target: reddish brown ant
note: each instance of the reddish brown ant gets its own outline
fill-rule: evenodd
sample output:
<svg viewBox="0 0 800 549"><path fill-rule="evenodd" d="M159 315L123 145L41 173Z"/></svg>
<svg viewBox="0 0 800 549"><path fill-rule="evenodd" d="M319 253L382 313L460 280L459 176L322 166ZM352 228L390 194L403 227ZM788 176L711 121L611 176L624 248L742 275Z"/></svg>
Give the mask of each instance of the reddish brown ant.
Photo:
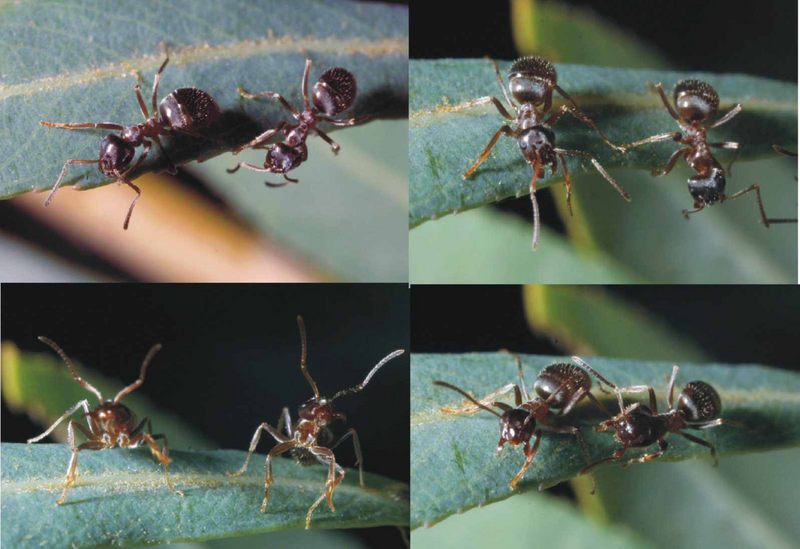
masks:
<svg viewBox="0 0 800 549"><path fill-rule="evenodd" d="M154 141L170 163L169 173L176 173L176 169L169 159L159 136L171 132L178 132L201 138L193 131L213 124L220 117L220 109L216 102L207 92L193 87L176 89L168 95L157 105L158 89L161 75L169 61L169 54L165 51L166 57L154 77L150 111L149 113L139 83L134 88L137 100L145 122L126 126L110 122L56 123L41 121L41 126L69 129L103 129L121 131L120 135L109 134L101 141L99 159L69 159L64 164L58 178L45 202L45 207L51 203L70 165L97 164L102 174L132 188L137 195L130 205L122 227L127 230L135 204L141 196L141 189L128 178L146 158ZM141 145L143 149L138 159L131 165L136 153L136 148Z"/></svg>
<svg viewBox="0 0 800 549"><path fill-rule="evenodd" d="M715 389L709 384L702 381L690 381L679 394L676 406L673 400L674 387L679 367L674 365L669 383L668 396L669 411L659 414L654 387L642 385L616 389L620 413L599 424L595 430L602 432L613 429L615 438L623 446L610 456L589 464L581 470L580 474L584 474L598 465L610 461L619 461L629 448L645 448L658 442L659 450L628 461L625 466L636 462L643 463L661 457L669 447L664 435L674 432L692 442L709 448L714 464L718 463L716 449L711 443L685 432L684 429L707 429L723 424L721 417L721 400ZM639 403L625 406L621 392L645 392L649 393L649 407Z"/></svg>
<svg viewBox="0 0 800 549"><path fill-rule="evenodd" d="M275 99L298 121L295 125L283 121L275 128L266 131L247 143L233 150L234 155L248 148L267 150L263 166L259 166L245 162L240 162L227 173L235 173L239 168L244 167L254 171L281 174L286 181L282 183L264 182L269 187L281 187L289 183L299 183L297 179L290 178L285 174L294 169L307 160L308 154L306 143L309 132L314 132L328 144L335 155L341 147L317 126L320 122L326 122L334 126L352 126L370 119L370 116L346 119L336 119L332 117L350 108L356 96L357 86L355 77L344 68L336 67L326 70L312 88L312 96L309 100L308 83L312 63L311 59L306 59L301 84L301 92L304 104L303 111L299 111L278 93L269 91L253 94L239 86L238 91L241 97L250 100L262 98ZM279 133L283 134L285 141L277 144L265 145L271 138Z"/></svg>
<svg viewBox="0 0 800 549"><path fill-rule="evenodd" d="M593 121L580 110L575 102L557 83L557 75L554 66L543 57L521 57L513 63L508 74L510 96L504 85L497 63L492 60L498 82L506 101L515 115L511 114L495 96L488 96L469 101L466 106L475 106L492 103L502 116L512 122L497 130L479 157L462 176L467 180L489 156L502 134L516 139L522 155L533 171L530 187L534 226L533 230L532 249L536 249L539 240L540 220L538 205L535 194L538 179L544 176L545 167L551 167L554 176L560 159L565 181L567 205L571 214L571 181L566 162L566 156L577 156L589 160L595 168L614 188L624 199L630 201L629 195L593 156L583 151L557 148L555 134L551 127L567 112L597 132L607 145L620 152L625 152L623 148L612 143ZM557 109L551 114L553 90L557 92L569 102Z"/></svg>
<svg viewBox="0 0 800 549"><path fill-rule="evenodd" d="M169 476L169 459L167 436L162 434L151 434L152 428L149 418L145 418L137 424L134 413L119 402L123 397L136 390L143 384L147 368L154 356L161 348L160 344L154 345L148 352L142 364L139 377L136 381L119 391L113 399L104 400L100 391L79 376L73 362L55 342L41 335L38 339L53 349L67 365L74 380L97 397L101 404L90 411L87 399L80 401L68 410L42 434L27 441L28 444L37 442L49 435L60 423L79 409L83 408L89 429L88 430L75 420L70 420L67 427L68 441L72 451L62 495L56 502L59 506L64 503L68 490L76 480L77 460L80 450L98 450L114 448L136 448L143 443L148 446L153 456L164 466L165 478L169 489L181 496L185 495L173 486ZM76 428L89 440L76 446L74 428ZM163 439L164 443L163 449L158 446L155 439Z"/></svg>
<svg viewBox="0 0 800 549"><path fill-rule="evenodd" d="M734 199L754 191L762 222L767 227L772 223L794 223L797 219L769 219L765 212L758 184L754 184L731 195L725 195L726 173L711 152L711 148L735 150L736 154L728 166L728 174L732 165L738 157L740 149L739 143L729 142L708 143L707 138L707 131L725 124L742 111L742 104L737 104L712 124L711 119L717 114L719 106L719 96L712 86L700 80L689 79L680 81L676 84L673 95L675 107L671 105L660 82L654 86L668 112L677 122L681 130L652 136L623 146L626 150L641 145L669 140L673 140L685 146L674 152L663 169L652 169L652 176L664 176L672 170L679 159L683 156L689 166L696 174L688 179L688 189L694 200L693 210L685 209L681 212L688 219L690 215L716 203Z"/></svg>
<svg viewBox="0 0 800 549"><path fill-rule="evenodd" d="M576 365L565 363L550 364L541 370L534 383L535 398L531 398L526 388L520 356L512 354L516 361L520 385L509 384L485 398L482 403L460 388L446 382L436 380L434 384L454 390L469 400L472 405L455 409L446 407L440 409L446 414L469 414L481 409L488 411L500 419L500 439L495 452L501 452L505 444L516 446L522 444L526 462L510 483L510 489L514 490L531 464L537 452L543 431L575 435L586 462L591 462L585 440L576 426L555 426L550 423L550 415L562 416L570 412L574 406L584 398L588 398L604 412L609 413L591 392L592 383L589 373L595 376L598 380L612 388L617 388L577 356L572 358ZM515 407L493 399L513 389L515 398ZM502 414L489 407L493 406L501 410ZM531 447L531 438L535 439Z"/></svg>
<svg viewBox="0 0 800 549"><path fill-rule="evenodd" d="M297 316L297 322L301 338L301 349L300 370L311 387L314 396L300 406L298 412L299 419L292 424L288 408L284 406L276 429L265 422L258 427L254 434L243 466L237 471L227 473L232 476L240 476L246 472L251 458L256 449L262 430L267 432L278 442L267 455L265 463L265 475L264 496L260 509L263 514L267 512L271 485L273 481L272 470L272 458L288 452L302 465L318 462L328 467L328 474L324 491L308 510L304 528L309 529L314 510L326 499L331 511L335 511L332 498L336 487L342 482L346 471L336 462L333 450L350 436L352 438L357 464L359 468L359 485L364 488L363 471L363 458L357 433L352 427L337 441L331 445L333 437L328 425L337 420L346 421L346 416L335 409L333 402L341 396L358 393L363 390L378 370L391 360L404 353L402 349L394 351L379 361L370 371L361 383L351 388L339 391L331 398L322 397L317 386L307 369L307 342L305 326L301 316ZM286 434L280 432L285 428Z"/></svg>

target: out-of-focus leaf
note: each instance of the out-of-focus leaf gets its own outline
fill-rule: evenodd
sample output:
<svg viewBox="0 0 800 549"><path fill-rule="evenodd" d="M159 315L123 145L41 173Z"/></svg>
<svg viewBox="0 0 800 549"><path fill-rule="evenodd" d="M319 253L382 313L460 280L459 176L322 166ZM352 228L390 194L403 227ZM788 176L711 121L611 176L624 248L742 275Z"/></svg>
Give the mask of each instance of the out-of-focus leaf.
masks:
<svg viewBox="0 0 800 549"><path fill-rule="evenodd" d="M455 513L512 496L508 483L525 461L519 449L507 448L499 458L494 455L498 434L498 419L487 412L466 416L449 415L440 411L441 406L460 406L465 399L456 393L431 383L438 379L452 383L480 398L517 379L514 360L503 352L453 355L415 354L411 362L411 445L412 527L431 525ZM790 446L800 444L800 401L796 398L800 388L800 375L756 365L682 364L678 385L693 379L703 379L718 389L723 405L723 418L738 422L739 426L723 426L703 432L702 437L714 444L721 455ZM535 461L521 482L520 487L550 486L573 477L586 464L574 439L568 435L544 435ZM654 386L662 406L666 406L665 394L672 363L595 358L587 358L588 362L611 381L620 385L647 384ZM609 433L596 433L590 428L604 417L587 403L578 407L568 421L581 427L593 460L610 455L619 445ZM675 461L694 458L708 459L708 449L671 435L669 450L661 461ZM529 385L541 368L554 362L563 361L564 357L522 356ZM611 396L595 393L603 400ZM640 451L632 450L630 456L638 455ZM610 408L615 409L614 403L607 401Z"/></svg>
<svg viewBox="0 0 800 549"><path fill-rule="evenodd" d="M66 504L58 506L54 503L61 491L70 449L64 445L2 443L2 511L3 515L2 544L7 547L36 546L83 546L149 544L172 541L197 540L274 531L304 526L307 509L324 489L325 467L320 465L303 467L287 459L275 459L269 512L263 515L259 510L264 485L263 468L254 464L248 476L228 477L225 472L236 470L243 462L246 452L226 450L195 452L171 451L173 481L186 495L181 498L166 488L162 470L145 449L122 449L82 452L79 459L78 481L68 494ZM365 474L366 489L358 486L358 472L351 469L334 495L335 513L321 507L313 515L311 527L348 528L408 524L407 485L375 475Z"/></svg>
<svg viewBox="0 0 800 549"><path fill-rule="evenodd" d="M282 93L291 103L300 104L300 82L306 53L314 62L312 80L331 64L345 67L357 77L359 93L354 105L345 115L397 116L405 113L407 94L407 7L329 0L286 3L276 0L231 3L208 0L182 0L165 3L144 3L133 0L118 1L112 8L85 0L68 0L55 4L5 3L0 24L0 79L0 111L4 123L0 125L0 196L5 198L25 192L50 189L67 158L96 159L103 131L68 131L40 127L39 120L59 122L111 121L126 125L143 119L134 97L132 70L141 72L145 93L163 57L158 44L166 41L172 50L171 61L161 80L160 97L179 87L195 86L212 94L224 112L220 122L207 132L231 145L244 142L288 116L274 101L243 101L236 92L239 85L253 91L268 89ZM184 162L224 150L224 146L202 140L178 137L165 140L168 153L175 162ZM72 167L65 180L85 189L109 182L93 165ZM164 168L166 164L157 147L138 173Z"/></svg>

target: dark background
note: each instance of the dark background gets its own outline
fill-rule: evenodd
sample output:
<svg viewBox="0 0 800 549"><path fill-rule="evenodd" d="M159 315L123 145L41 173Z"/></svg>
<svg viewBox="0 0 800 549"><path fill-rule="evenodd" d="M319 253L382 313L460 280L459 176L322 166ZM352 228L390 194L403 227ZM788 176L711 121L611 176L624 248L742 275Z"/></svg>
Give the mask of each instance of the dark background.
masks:
<svg viewBox="0 0 800 549"><path fill-rule="evenodd" d="M308 333L309 370L324 396L359 383L379 360L397 348L409 349L409 301L407 285L99 285L2 285L2 340L15 342L23 351L52 352L35 338L43 334L57 342L73 360L120 381L120 388L136 379L144 355L155 342L164 343L140 391L223 448L246 450L257 426L264 421L276 425L282 406L288 406L295 419L297 406L313 395L299 368L300 342L295 316L302 313ZM408 353L383 366L363 392L336 401L360 436L367 471L409 482L409 399L395 397L409 394ZM13 414L2 403L2 441L21 442L45 430L21 415ZM396 528L357 530L371 546L403 546ZM350 443L336 448L337 461L350 468L355 460ZM273 442L262 437L258 452L265 453ZM334 434L343 434L347 426L334 424Z"/></svg>
<svg viewBox="0 0 800 549"><path fill-rule="evenodd" d="M597 288L639 306L661 318L676 332L694 341L716 360L730 364L752 362L796 370L800 368L800 347L798 343L798 328L800 324L800 286L607 286ZM523 353L563 355L565 350L547 336L532 334L525 317L522 301L522 288L518 286L416 286L412 286L412 351L416 353L447 352L492 352L504 348Z"/></svg>

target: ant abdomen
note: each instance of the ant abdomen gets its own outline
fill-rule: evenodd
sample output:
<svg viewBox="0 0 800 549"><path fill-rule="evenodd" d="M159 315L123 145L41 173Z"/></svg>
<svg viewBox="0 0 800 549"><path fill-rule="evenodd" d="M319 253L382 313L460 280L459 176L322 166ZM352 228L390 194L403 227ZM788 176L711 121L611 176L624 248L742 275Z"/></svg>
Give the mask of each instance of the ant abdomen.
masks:
<svg viewBox="0 0 800 549"><path fill-rule="evenodd" d="M100 150L99 168L102 173L109 177L116 178L116 173L125 169L131 162L135 155L135 147L118 136L114 134L109 134L101 141Z"/></svg>
<svg viewBox="0 0 800 549"><path fill-rule="evenodd" d="M530 103L536 105L540 105L546 101L557 81L556 70L550 62L540 56L530 56L520 58L513 63L509 71L509 89L513 97L520 103Z"/></svg>
<svg viewBox="0 0 800 549"><path fill-rule="evenodd" d="M582 388L588 392L591 388L591 380L587 372L571 363L557 363L544 367L534 382L534 390L540 398L547 400L561 387L551 402L550 407L556 409L563 408L578 390Z"/></svg>
<svg viewBox="0 0 800 549"><path fill-rule="evenodd" d="M678 113L683 120L690 122L703 121L715 115L719 106L719 96L712 86L700 80L688 79L679 81L676 85L674 91L674 100Z"/></svg>
<svg viewBox="0 0 800 549"><path fill-rule="evenodd" d="M220 109L215 100L206 92L197 88L189 87L176 89L164 98L159 105L159 112L166 126L178 130L190 130L210 126L220 117Z"/></svg>
<svg viewBox="0 0 800 549"><path fill-rule="evenodd" d="M726 183L725 174L721 168L712 168L710 175L706 176L700 175L696 175L689 178L688 183L689 192L696 202L706 205L711 205L721 200L724 195Z"/></svg>
<svg viewBox="0 0 800 549"><path fill-rule="evenodd" d="M721 413L721 400L716 390L710 385L702 381L692 381L686 385L679 396L677 409L682 413L688 423L708 422L717 419Z"/></svg>
<svg viewBox="0 0 800 549"><path fill-rule="evenodd" d="M333 116L347 110L352 104L356 96L357 90L356 80L352 73L343 68L335 67L325 71L314 85L312 91L312 101L316 108L329 116Z"/></svg>

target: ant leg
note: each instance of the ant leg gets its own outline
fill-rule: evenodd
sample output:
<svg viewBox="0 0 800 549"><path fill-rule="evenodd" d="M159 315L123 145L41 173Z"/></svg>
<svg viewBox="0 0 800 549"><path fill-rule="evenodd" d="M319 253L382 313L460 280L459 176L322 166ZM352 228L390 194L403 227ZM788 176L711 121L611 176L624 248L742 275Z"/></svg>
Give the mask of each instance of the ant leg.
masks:
<svg viewBox="0 0 800 549"><path fill-rule="evenodd" d="M509 137L516 137L516 132L507 125L504 125L495 133L476 161L473 164L462 176L463 179L468 179L489 156L491 151L501 136L501 135L505 135Z"/></svg>
<svg viewBox="0 0 800 549"><path fill-rule="evenodd" d="M794 157L798 157L797 152L793 152L779 145L773 143L772 147L774 151L780 154L787 156Z"/></svg>
<svg viewBox="0 0 800 549"><path fill-rule="evenodd" d="M670 409L674 409L674 388L676 379L679 371L679 367L677 365L673 365L673 367L668 387L668 404Z"/></svg>
<svg viewBox="0 0 800 549"><path fill-rule="evenodd" d="M579 471L578 475L584 475L592 469L601 464L612 461L619 461L624 455L628 448L626 447L622 447L614 452L612 455L594 462L586 466Z"/></svg>
<svg viewBox="0 0 800 549"><path fill-rule="evenodd" d="M668 99L663 87L663 84L659 82L651 88L658 93L665 107L669 113L675 120L680 122L680 117L673 108Z"/></svg>
<svg viewBox="0 0 800 549"><path fill-rule="evenodd" d="M309 529L313 512L321 503L326 498L331 512L335 512L335 508L332 499L335 489L341 482L345 475L344 470L336 464L333 452L328 448L318 446L310 447L311 453L329 465L328 476L324 493L313 504L308 510L306 517L305 528Z"/></svg>
<svg viewBox="0 0 800 549"><path fill-rule="evenodd" d="M515 477L510 481L510 489L515 490L518 484L531 464L537 452L541 439L542 432L541 429L537 429L534 433L534 443L532 447L530 446L530 442L526 441L524 448L525 461L522 467Z"/></svg>
<svg viewBox="0 0 800 549"><path fill-rule="evenodd" d="M267 455L265 463L265 488L264 497L260 507L260 513L266 513L268 508L270 487L273 481L272 470L272 457L280 455L294 448L297 444L293 439L276 445Z"/></svg>
<svg viewBox="0 0 800 549"><path fill-rule="evenodd" d="M577 356L572 356L571 359L575 364L593 374L601 383L600 389L604 392L609 393L609 391L605 390L602 386L602 384L606 384L613 389L617 389L616 385L608 380L581 358Z"/></svg>
<svg viewBox="0 0 800 549"><path fill-rule="evenodd" d="M39 435L26 441L29 444L37 442L41 440L47 436L65 419L82 407L87 415L89 414L88 400L84 399L76 404L65 412L62 416L53 423L46 431ZM87 435L88 439L93 437Z"/></svg>
<svg viewBox="0 0 800 549"><path fill-rule="evenodd" d="M137 83L134 87L134 89L137 101L145 121L149 120L149 115L144 98L141 91L141 86ZM138 74L137 72L137 77L141 78ZM154 114L155 112L155 104L154 107Z"/></svg>
<svg viewBox="0 0 800 549"><path fill-rule="evenodd" d="M699 203L695 202L695 208L691 209L692 210L686 209L682 210L682 215L688 220L690 215L697 213L706 208L706 204L701 202Z"/></svg>
<svg viewBox="0 0 800 549"><path fill-rule="evenodd" d="M742 111L742 104L736 104L732 109L711 125L707 127L710 129L715 128L728 122Z"/></svg>
<svg viewBox="0 0 800 549"><path fill-rule="evenodd" d="M635 393L648 392L650 408L653 414L657 414L657 401L654 388L647 385L635 385L631 386L617 388L618 395L625 393Z"/></svg>
<svg viewBox="0 0 800 549"><path fill-rule="evenodd" d="M531 250L535 251L538 245L540 228L540 217L537 199L536 198L536 186L538 178L539 166L538 159L533 166L533 172L529 189L530 199L532 204L533 220L533 230Z"/></svg>
<svg viewBox="0 0 800 549"><path fill-rule="evenodd" d="M137 194L130 205L123 224L123 229L127 230L129 225L133 210L137 202L141 196L141 189L128 179L128 175L134 172L142 163L148 154L151 148L151 144L149 141L145 141L143 151L133 166L131 167L122 174L116 172L118 181L127 185L133 189Z"/></svg>
<svg viewBox="0 0 800 549"><path fill-rule="evenodd" d="M351 427L342 437L330 447L331 452L333 450L349 437L352 437L355 455L356 455L356 463L359 469L359 483L361 487L365 486L363 478L363 457L358 436L356 430Z"/></svg>
<svg viewBox="0 0 800 549"><path fill-rule="evenodd" d="M69 462L67 474L65 478L65 483L61 497L56 501L57 505L62 505L65 501L66 495L69 488L73 485L76 478L77 464L77 457L79 452L83 449L99 449L103 447L102 442L93 439L92 433L90 433L82 426L74 420L71 420L68 425L68 442L72 450L71 458ZM79 446L75 446L75 437L74 428L77 427L89 440Z"/></svg>
<svg viewBox="0 0 800 549"><path fill-rule="evenodd" d="M555 90L572 103L572 106L566 106L566 111L590 128L597 132L603 141L611 148L619 152L624 153L626 152L626 148L612 142L604 132L597 127L593 120L581 111L569 95L556 84ZM562 115L559 113L556 120Z"/></svg>
<svg viewBox="0 0 800 549"><path fill-rule="evenodd" d="M495 402L496 398L505 394L512 390L517 391L516 385L510 383L476 401L483 406L499 405L500 407L509 406L503 403ZM446 406L440 407L440 412L451 415L470 415L476 413L482 409L470 401L457 408Z"/></svg>
<svg viewBox="0 0 800 549"><path fill-rule="evenodd" d="M169 458L168 451L168 441L166 435L162 434L158 434L152 435L146 432L138 435L148 446L151 451L151 453L164 467L165 478L168 488L179 496L185 496L184 492L176 489L171 480L169 474L169 466L172 460ZM155 440L156 438L163 439L164 443L163 449L159 447ZM135 443L137 441L131 440Z"/></svg>
<svg viewBox="0 0 800 549"><path fill-rule="evenodd" d="M500 115L509 120L516 120L495 96L486 96L469 101L464 104L464 108L468 108L492 103L498 111Z"/></svg>
<svg viewBox="0 0 800 549"><path fill-rule="evenodd" d="M287 435L290 439L293 436L291 419L288 407L284 407L281 413L276 430L279 432L283 429L285 429Z"/></svg>
<svg viewBox="0 0 800 549"><path fill-rule="evenodd" d="M566 201L568 208L568 210L571 217L573 214L571 203L571 196L572 192L571 185L571 180L570 175L566 161L565 155L559 155L561 162L564 176L566 192Z"/></svg>
<svg viewBox="0 0 800 549"><path fill-rule="evenodd" d="M733 159L729 163L727 169L727 175L732 175L732 165L739 159L741 150L740 144L736 142L721 142L717 143L709 143L708 146L716 148L720 148L730 150L735 150L735 154Z"/></svg>
<svg viewBox="0 0 800 549"><path fill-rule="evenodd" d="M786 218L774 219L767 218L760 193L760 187L758 184L754 184L744 189L739 191L732 195L724 197L724 200L733 200L751 191L755 191L757 203L764 227L769 227L771 223L796 223L797 219Z"/></svg>
<svg viewBox="0 0 800 549"><path fill-rule="evenodd" d="M517 371L520 382L519 386L514 388L515 392L516 404L518 407L522 402L523 397L525 402L530 400L529 393L526 387L522 365L521 357L518 354L514 353L507 349L502 349L498 352L509 354L516 362Z"/></svg>
<svg viewBox="0 0 800 549"><path fill-rule="evenodd" d="M635 463L643 463L651 461L660 457L664 454L668 447L668 444L664 438L658 438L657 441L659 446L659 450L655 452L649 453L637 458L632 459L623 464L623 467L626 467Z"/></svg>
<svg viewBox="0 0 800 549"><path fill-rule="evenodd" d="M91 122L81 123L55 123L43 121L39 121L41 126L66 129L105 129L117 131L123 130L124 126L118 124L107 122L95 123Z"/></svg>
<svg viewBox="0 0 800 549"><path fill-rule="evenodd" d="M718 466L718 459L715 447L714 445L704 440L689 434L681 431L677 431L677 435L678 434L683 437L690 441L695 443L706 447L710 449L711 456L714 461L714 467Z"/></svg>
<svg viewBox="0 0 800 549"><path fill-rule="evenodd" d="M284 173L282 175L286 181L282 183L272 183L268 181L265 181L265 185L272 188L278 188L286 186L289 183L297 183L300 181L297 179L290 178Z"/></svg>
<svg viewBox="0 0 800 549"><path fill-rule="evenodd" d="M248 143L242 145L230 151L235 155L239 154L244 149L256 147L267 141L283 129L288 124L283 120L277 127L268 130L259 135Z"/></svg>
<svg viewBox="0 0 800 549"><path fill-rule="evenodd" d="M319 116L318 118L327 122L334 126L345 127L353 126L359 124L372 120L375 117L372 115L364 115L364 116L347 119L335 119L325 116Z"/></svg>
<svg viewBox="0 0 800 549"><path fill-rule="evenodd" d="M160 149L162 155L167 161L169 163L169 167L165 169L163 173L166 173L172 175L176 175L178 172L177 167L171 159L158 136L151 137Z"/></svg>
<svg viewBox="0 0 800 549"><path fill-rule="evenodd" d="M157 113L157 99L158 91L161 75L170 60L168 51L166 47L164 49L165 59L159 68L154 77L152 93L151 99L152 109L153 114Z"/></svg>
<svg viewBox="0 0 800 549"><path fill-rule="evenodd" d="M71 165L94 164L99 163L99 160L79 159L69 159L64 164L57 180L45 201L44 205L47 206L52 202L54 195L59 188L66 173L69 166Z"/></svg>
<svg viewBox="0 0 800 549"><path fill-rule="evenodd" d="M243 87L240 86L236 89L241 97L248 100L255 100L263 98L277 100L281 105L285 109L292 113L295 117L299 116L299 112L282 96L278 93L269 91L254 94L246 91Z"/></svg>
<svg viewBox="0 0 800 549"><path fill-rule="evenodd" d="M624 188L615 180L611 176L593 156L585 152L576 150L569 150L556 148L555 152L560 155L579 156L590 160L590 161L595 168L606 180L626 201L630 201L630 196Z"/></svg>
<svg viewBox="0 0 800 549"><path fill-rule="evenodd" d="M586 464L587 466L591 464L591 459L587 445L583 436L579 428L572 426L568 426L556 427L547 425L543 428L551 432L561 434L570 434L576 437ZM592 488L591 493L594 494L596 490L596 485L594 479L592 479Z"/></svg>
<svg viewBox="0 0 800 549"><path fill-rule="evenodd" d="M658 134L630 143L621 145L619 146L626 150L650 143L655 143L669 140L680 141L683 135L679 132L672 132L670 133Z"/></svg>
<svg viewBox="0 0 800 549"><path fill-rule="evenodd" d="M693 426L693 428L702 429L706 429L716 427L724 424L732 426L742 427L745 425L741 423L728 420L724 420L721 418L696 426Z"/></svg>
<svg viewBox="0 0 800 549"><path fill-rule="evenodd" d="M307 58L305 62L304 70L301 83L301 93L303 97L304 105L304 110L308 111L310 106L308 91L308 84L310 72L312 65L312 60Z"/></svg>
<svg viewBox="0 0 800 549"><path fill-rule="evenodd" d="M670 157L665 165L662 169L652 168L651 171L651 175L655 177L665 176L665 175L669 174L676 164L679 159L689 153L691 149L687 148L683 148L675 151Z"/></svg>
<svg viewBox="0 0 800 549"><path fill-rule="evenodd" d="M516 104L509 95L507 88L504 84L501 76L499 67L496 61L492 59L487 56L487 59L492 63L497 81L500 88L507 102L512 108L512 109L516 109ZM511 117L507 116L507 118L512 119Z"/></svg>
<svg viewBox="0 0 800 549"><path fill-rule="evenodd" d="M279 430L273 429L270 425L265 422L260 425L256 430L251 441L247 455L244 463L240 469L234 472L228 472L227 476L240 476L246 472L252 455L255 451L261 435L262 430L268 432L277 442L282 443L287 442L287 438L282 435Z"/></svg>
<svg viewBox="0 0 800 549"><path fill-rule="evenodd" d="M332 151L336 156L340 149L340 145L334 141L324 132L315 127L314 130L324 141L330 145Z"/></svg>

